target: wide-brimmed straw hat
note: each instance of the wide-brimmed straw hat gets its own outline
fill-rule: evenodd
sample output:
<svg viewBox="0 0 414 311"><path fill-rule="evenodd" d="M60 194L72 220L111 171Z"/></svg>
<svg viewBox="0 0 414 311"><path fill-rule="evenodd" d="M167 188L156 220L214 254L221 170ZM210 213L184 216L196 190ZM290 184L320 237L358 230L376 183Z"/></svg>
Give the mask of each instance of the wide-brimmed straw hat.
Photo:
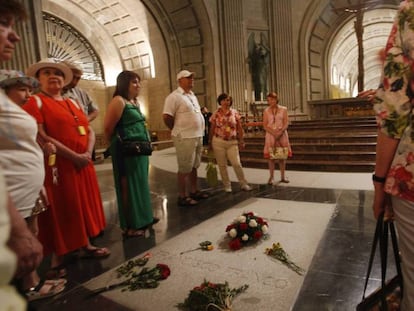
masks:
<svg viewBox="0 0 414 311"><path fill-rule="evenodd" d="M54 68L60 70L64 75L64 86L68 85L72 80L73 78L73 74L71 69L60 60L52 58L46 58L48 59L43 59L36 63L31 65L27 68L26 73L27 75L32 77L36 77L37 72L41 69L46 68Z"/></svg>
<svg viewBox="0 0 414 311"><path fill-rule="evenodd" d="M37 88L39 85L39 83L37 79L27 76L22 72L21 71L11 70L7 70L4 69L0 70L0 88L5 88L16 85L17 84L21 84L29 86L33 88Z"/></svg>

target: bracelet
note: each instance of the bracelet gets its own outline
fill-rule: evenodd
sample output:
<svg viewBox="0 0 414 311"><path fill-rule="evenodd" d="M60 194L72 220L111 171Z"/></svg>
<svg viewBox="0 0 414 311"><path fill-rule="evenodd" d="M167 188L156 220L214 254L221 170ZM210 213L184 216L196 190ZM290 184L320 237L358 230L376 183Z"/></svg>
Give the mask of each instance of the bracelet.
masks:
<svg viewBox="0 0 414 311"><path fill-rule="evenodd" d="M384 184L386 180L386 177L380 177L374 174L372 175L372 179L375 183L376 182Z"/></svg>

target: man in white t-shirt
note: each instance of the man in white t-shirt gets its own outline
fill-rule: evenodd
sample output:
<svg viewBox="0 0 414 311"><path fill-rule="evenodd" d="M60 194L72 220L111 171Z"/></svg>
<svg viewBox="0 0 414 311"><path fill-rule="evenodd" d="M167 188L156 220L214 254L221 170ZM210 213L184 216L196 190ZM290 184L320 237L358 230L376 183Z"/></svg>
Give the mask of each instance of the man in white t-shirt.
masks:
<svg viewBox="0 0 414 311"><path fill-rule="evenodd" d="M195 95L192 91L194 84L194 73L187 70L182 70L177 75L178 88L168 95L165 101L163 113L164 122L171 131L172 140L173 140L177 155L178 171L177 175L179 196L178 199L178 205L183 206L193 206L197 204L200 199L208 198L208 194L199 190L197 184L197 170L200 165L203 148L203 143L202 138L204 134L205 124L199 103ZM186 188L189 181L190 189Z"/></svg>

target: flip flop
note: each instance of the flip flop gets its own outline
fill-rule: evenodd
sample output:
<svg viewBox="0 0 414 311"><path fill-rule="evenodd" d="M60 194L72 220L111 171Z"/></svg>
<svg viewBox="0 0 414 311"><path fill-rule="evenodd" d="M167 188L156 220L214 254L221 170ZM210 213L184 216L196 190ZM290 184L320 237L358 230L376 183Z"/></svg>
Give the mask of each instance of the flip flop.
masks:
<svg viewBox="0 0 414 311"><path fill-rule="evenodd" d="M58 279L56 280L42 280L34 287L27 289L24 293L27 298L28 302L37 300L48 298L56 295L62 292L65 288L66 280L64 279Z"/></svg>
<svg viewBox="0 0 414 311"><path fill-rule="evenodd" d="M108 257L111 253L108 248L101 248L97 247L92 249L84 248L80 250L79 255L78 257L82 259L97 258L104 258Z"/></svg>

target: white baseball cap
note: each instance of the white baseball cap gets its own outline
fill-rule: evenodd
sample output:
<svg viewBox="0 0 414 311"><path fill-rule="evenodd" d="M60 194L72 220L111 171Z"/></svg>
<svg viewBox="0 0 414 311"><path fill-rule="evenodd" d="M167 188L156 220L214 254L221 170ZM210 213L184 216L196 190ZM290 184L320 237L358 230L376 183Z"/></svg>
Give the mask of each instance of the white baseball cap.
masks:
<svg viewBox="0 0 414 311"><path fill-rule="evenodd" d="M196 75L195 74L194 72L191 72L187 70L184 70L180 71L177 75L177 81L181 79L182 78L186 78L192 76Z"/></svg>

